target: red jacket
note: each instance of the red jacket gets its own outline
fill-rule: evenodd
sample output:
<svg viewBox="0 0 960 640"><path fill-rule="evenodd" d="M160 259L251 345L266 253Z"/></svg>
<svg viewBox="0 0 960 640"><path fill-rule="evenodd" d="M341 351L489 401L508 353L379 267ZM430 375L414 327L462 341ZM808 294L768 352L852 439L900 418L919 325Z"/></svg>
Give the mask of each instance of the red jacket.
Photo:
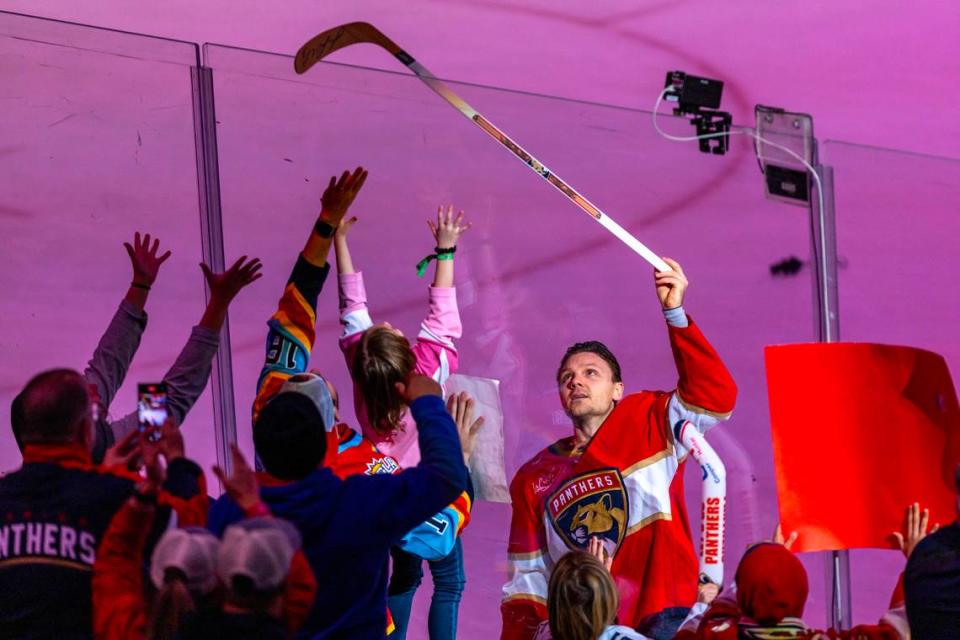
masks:
<svg viewBox="0 0 960 640"><path fill-rule="evenodd" d="M93 584L94 637L100 640L137 640L146 638L147 608L144 599L143 574L144 548L155 514L154 508L131 499L126 502L113 519L100 547L94 569ZM292 559L283 599L284 622L291 633L300 627L306 619L312 606L317 587L313 573L302 551L298 550ZM190 523L201 527L205 523Z"/></svg>

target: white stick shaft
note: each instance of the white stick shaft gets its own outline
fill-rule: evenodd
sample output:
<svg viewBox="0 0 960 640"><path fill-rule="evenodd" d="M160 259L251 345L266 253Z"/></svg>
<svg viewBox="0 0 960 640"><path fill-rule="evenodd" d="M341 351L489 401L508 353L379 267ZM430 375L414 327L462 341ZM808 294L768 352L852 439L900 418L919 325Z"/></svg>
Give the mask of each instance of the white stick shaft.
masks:
<svg viewBox="0 0 960 640"><path fill-rule="evenodd" d="M693 424L686 422L678 429L677 438L683 447L688 450L703 472L702 493L700 574L718 585L723 585L726 509L726 474L724 465L719 456Z"/></svg>
<svg viewBox="0 0 960 640"><path fill-rule="evenodd" d="M520 160L554 187L660 272L671 271L670 267L657 255L628 231L524 149L505 133L485 118L418 62L412 60L405 65L441 97L510 151Z"/></svg>

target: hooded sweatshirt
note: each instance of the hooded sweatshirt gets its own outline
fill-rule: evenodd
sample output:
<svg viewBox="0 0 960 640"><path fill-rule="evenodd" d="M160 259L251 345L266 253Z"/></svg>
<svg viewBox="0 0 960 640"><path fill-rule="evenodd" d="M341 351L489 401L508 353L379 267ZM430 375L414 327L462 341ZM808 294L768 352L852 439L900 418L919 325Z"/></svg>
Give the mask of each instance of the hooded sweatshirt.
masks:
<svg viewBox="0 0 960 640"><path fill-rule="evenodd" d="M322 467L297 482L262 487L261 496L273 515L295 523L303 538L304 551L319 583L313 611L297 637L362 640L386 638L387 624L386 589L389 551L408 531L452 502L467 487L467 475L455 425L439 396L424 396L414 401L410 408L417 427L422 458L420 464L395 475L357 475L341 480L328 467ZM218 535L230 524L243 518L243 511L227 496L223 496L212 507L208 526Z"/></svg>

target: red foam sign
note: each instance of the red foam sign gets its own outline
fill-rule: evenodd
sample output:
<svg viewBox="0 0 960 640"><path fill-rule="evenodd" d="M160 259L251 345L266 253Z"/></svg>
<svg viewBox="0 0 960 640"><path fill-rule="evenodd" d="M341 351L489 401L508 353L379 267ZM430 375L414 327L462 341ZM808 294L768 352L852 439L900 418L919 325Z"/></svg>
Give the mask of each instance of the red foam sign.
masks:
<svg viewBox="0 0 960 640"><path fill-rule="evenodd" d="M770 346L765 351L769 403L781 523L785 532L797 531L799 535L794 551L810 551L861 548L897 548L890 532L900 531L905 507L914 501L931 510L931 521L945 525L956 519L955 469L960 460L960 409L947 365L941 355L915 348L872 344L835 343Z"/></svg>

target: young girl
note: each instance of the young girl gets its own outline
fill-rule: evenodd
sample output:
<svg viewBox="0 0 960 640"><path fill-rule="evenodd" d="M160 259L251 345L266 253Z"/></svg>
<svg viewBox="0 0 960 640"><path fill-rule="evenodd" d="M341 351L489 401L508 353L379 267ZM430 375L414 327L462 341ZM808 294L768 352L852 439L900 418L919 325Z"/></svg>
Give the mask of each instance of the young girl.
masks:
<svg viewBox="0 0 960 640"><path fill-rule="evenodd" d="M594 538L590 542L589 551L572 551L563 556L556 564L550 578L548 590L548 624L543 624L535 640L646 640L644 636L627 627L614 625L618 604L618 593L612 577L609 572L609 561L600 560L603 551L598 539Z"/></svg>
<svg viewBox="0 0 960 640"><path fill-rule="evenodd" d="M408 415L401 391L412 373L430 376L442 384L457 367L457 352L453 341L462 335L454 282L453 259L458 239L470 226L463 222L463 211L455 216L452 207L438 209L436 222L427 221L436 244L435 252L417 267L421 273L431 259L437 260L434 279L429 291L429 311L412 346L401 332L387 323L373 325L367 306L362 274L355 270L347 243L347 233L358 218L343 220L334 237L339 281L341 323L344 328L340 343L353 379L356 414L364 435L372 441L380 451L394 457L403 468L415 466L420 458L416 429ZM435 588L429 615L430 640L451 640L456 637L457 613L465 581L462 546L459 538L451 553L443 559L429 562ZM394 548L388 604L396 625L395 639L404 640L413 596L422 578L421 558ZM469 498L460 502L469 505ZM464 513L464 523L470 514Z"/></svg>

